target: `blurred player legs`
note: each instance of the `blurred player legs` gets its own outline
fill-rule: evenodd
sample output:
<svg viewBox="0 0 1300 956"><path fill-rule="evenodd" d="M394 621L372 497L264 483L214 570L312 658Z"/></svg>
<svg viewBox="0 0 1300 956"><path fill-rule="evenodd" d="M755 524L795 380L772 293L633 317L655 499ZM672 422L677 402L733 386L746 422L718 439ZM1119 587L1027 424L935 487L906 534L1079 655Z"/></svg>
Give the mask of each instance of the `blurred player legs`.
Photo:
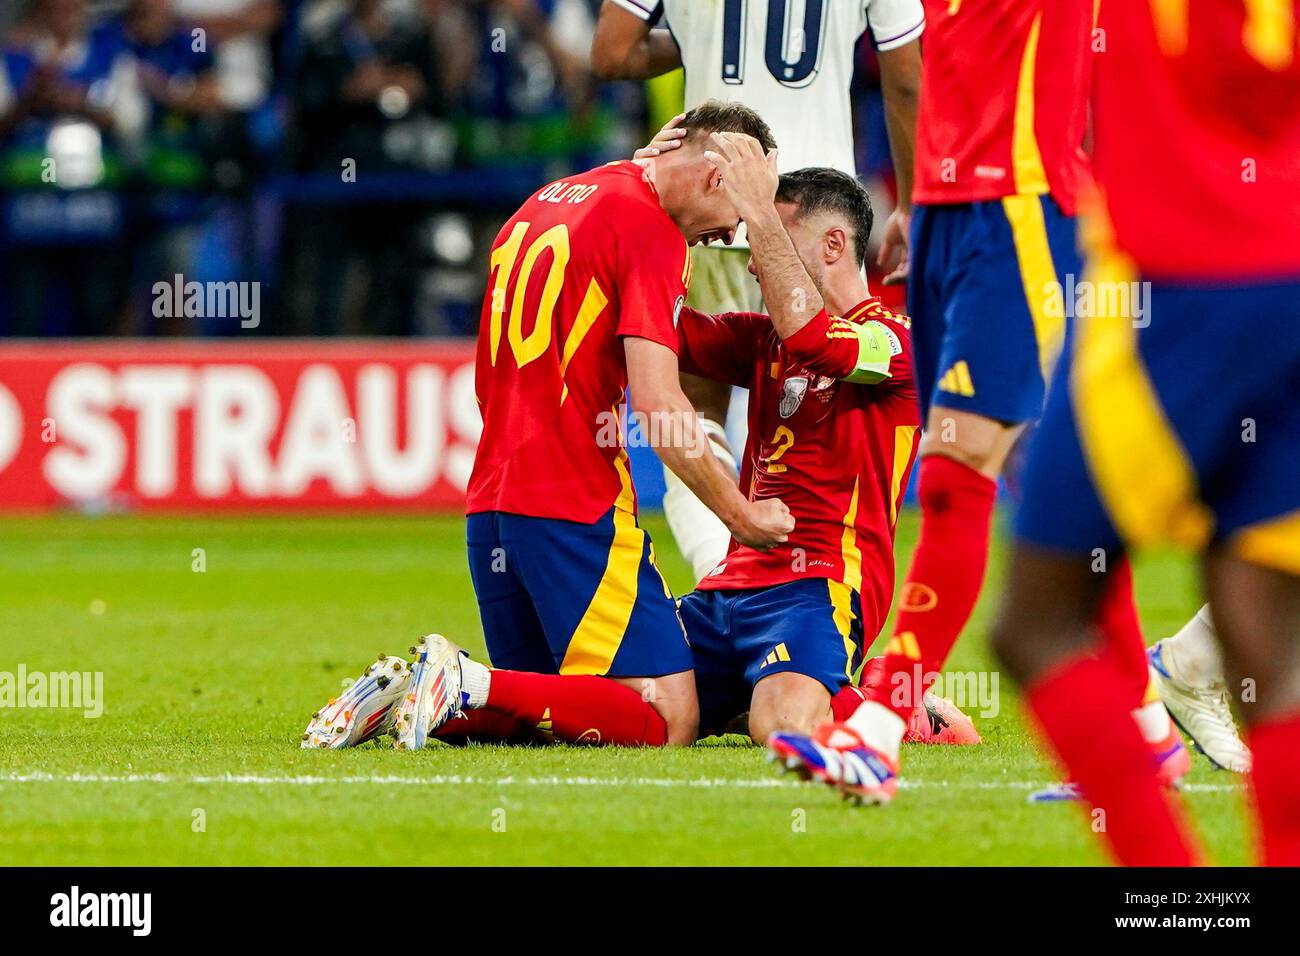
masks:
<svg viewBox="0 0 1300 956"><path fill-rule="evenodd" d="M1136 328L1122 315L1082 318L1068 368L1063 366L1028 467L1025 500L1017 520L1018 544L994 642L1009 671L1026 686L1031 707L1060 756L1078 777L1092 805L1107 808L1107 837L1118 859L1130 864L1194 863L1200 855L1175 806L1159 797L1149 760L1122 719L1116 672L1094 658L1096 637L1087 626L1099 589L1088 556L1171 541L1203 555L1204 578L1233 680L1253 680L1257 700L1244 710L1256 767L1252 780L1260 825L1260 853L1264 863L1293 864L1300 858L1300 810L1293 781L1300 719L1295 645L1300 623L1300 504L1293 485L1298 427L1293 404L1284 400L1300 362L1294 323L1295 283L1210 285L1151 283L1150 302L1164 319ZM1273 343L1267 356L1244 344L1206 354L1201 336L1222 324L1255 324L1255 334L1238 339ZM1208 367L1235 368L1250 361L1255 374L1231 387ZM1258 421L1260 439L1241 442L1241 421ZM1203 402L1203 382L1222 382L1215 404ZM1095 279L1118 276L1104 256Z"/></svg>
<svg viewBox="0 0 1300 956"><path fill-rule="evenodd" d="M884 668L893 677L881 683L863 710L888 708L900 721L863 716L856 732L896 758L896 742L968 621L980 594L986 567L998 476L1002 474L1027 422L1038 416L1044 396L1044 372L1053 366L1064 324L1033 291L1083 271L1075 245L1075 223L1050 196L1009 196L998 202L977 203L961 207L919 206L914 220L912 285L908 295L915 321L919 384L928 409L920 472L921 536L899 596L899 609ZM1169 771L1174 778L1185 772L1186 756L1163 706L1149 691L1148 670L1129 569L1121 560L1110 568L1096 624L1106 636L1106 654L1120 670L1132 710L1149 745L1169 755ZM906 677L909 694L881 693ZM909 687L918 665L925 678L921 687Z"/></svg>

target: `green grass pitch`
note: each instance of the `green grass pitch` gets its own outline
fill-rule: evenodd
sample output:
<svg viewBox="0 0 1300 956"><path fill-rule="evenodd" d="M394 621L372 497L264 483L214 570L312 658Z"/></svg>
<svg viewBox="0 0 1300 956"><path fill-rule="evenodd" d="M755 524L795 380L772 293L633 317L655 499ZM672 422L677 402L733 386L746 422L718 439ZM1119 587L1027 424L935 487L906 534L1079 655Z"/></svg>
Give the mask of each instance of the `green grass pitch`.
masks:
<svg viewBox="0 0 1300 956"><path fill-rule="evenodd" d="M0 865L298 864L787 865L1096 864L1104 858L1078 807L1027 805L1026 791L1054 777L1026 730L1013 689L1004 680L998 716L977 721L986 742L978 748L908 747L904 754L904 788L890 807L870 809L845 806L829 790L790 783L764 762L761 750L727 739L677 751L569 748L442 747L404 754L377 745L336 753L299 751L297 739L309 714L379 652L403 653L413 637L437 629L479 654L483 643L463 553L463 520L451 517L94 518L68 515L0 521L0 671L103 671L105 704L98 720L70 710L0 709ZM1184 798L1217 863L1242 864L1249 854L1238 780L1198 758ZM1172 632L1196 607L1194 571L1176 557L1155 556L1138 566L1139 595L1150 640ZM1001 563L999 551L980 607L951 664L958 669L992 668L984 641ZM680 591L690 582L660 518L647 519L672 585ZM916 515L907 514L900 524L899 563L905 565L915 540ZM195 572L195 549L201 549L207 570Z"/></svg>

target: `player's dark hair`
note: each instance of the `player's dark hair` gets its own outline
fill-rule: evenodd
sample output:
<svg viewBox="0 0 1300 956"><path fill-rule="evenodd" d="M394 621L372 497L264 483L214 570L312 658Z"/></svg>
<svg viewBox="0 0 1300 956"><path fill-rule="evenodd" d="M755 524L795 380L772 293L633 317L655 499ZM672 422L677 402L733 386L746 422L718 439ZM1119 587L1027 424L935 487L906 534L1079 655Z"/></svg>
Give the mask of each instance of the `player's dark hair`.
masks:
<svg viewBox="0 0 1300 956"><path fill-rule="evenodd" d="M690 143L702 138L706 143L709 134L715 132L732 132L745 134L757 139L767 153L776 148L776 142L766 122L752 109L741 103L711 99L700 104L686 113L680 125L688 131L683 143Z"/></svg>
<svg viewBox="0 0 1300 956"><path fill-rule="evenodd" d="M869 194L857 179L839 170L825 167L808 167L780 176L776 198L778 202L792 203L798 206L800 216L823 212L831 212L842 216L850 227L855 258L860 269L865 266L868 239L872 231L874 217Z"/></svg>

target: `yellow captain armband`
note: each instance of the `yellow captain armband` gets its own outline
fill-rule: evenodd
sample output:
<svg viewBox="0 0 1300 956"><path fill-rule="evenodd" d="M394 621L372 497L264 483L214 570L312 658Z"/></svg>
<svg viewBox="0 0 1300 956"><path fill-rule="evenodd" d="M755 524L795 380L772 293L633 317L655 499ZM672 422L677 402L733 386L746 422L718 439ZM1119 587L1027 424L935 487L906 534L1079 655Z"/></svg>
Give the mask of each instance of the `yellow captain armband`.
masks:
<svg viewBox="0 0 1300 956"><path fill-rule="evenodd" d="M858 345L858 356L854 369L847 375L843 376L842 380L858 384L877 384L891 377L891 362L893 357L901 353L902 345L895 333L881 322L874 320L869 320L852 326Z"/></svg>

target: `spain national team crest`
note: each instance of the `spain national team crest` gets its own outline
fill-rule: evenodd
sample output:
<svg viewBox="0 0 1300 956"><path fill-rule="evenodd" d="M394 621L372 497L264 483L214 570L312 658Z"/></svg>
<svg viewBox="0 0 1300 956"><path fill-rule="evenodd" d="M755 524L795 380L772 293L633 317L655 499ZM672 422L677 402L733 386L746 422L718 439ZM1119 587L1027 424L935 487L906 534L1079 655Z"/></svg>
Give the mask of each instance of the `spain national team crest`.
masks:
<svg viewBox="0 0 1300 956"><path fill-rule="evenodd" d="M809 378L801 376L786 379L783 386L781 398L779 404L779 414L781 418L789 418L796 412L808 390Z"/></svg>

